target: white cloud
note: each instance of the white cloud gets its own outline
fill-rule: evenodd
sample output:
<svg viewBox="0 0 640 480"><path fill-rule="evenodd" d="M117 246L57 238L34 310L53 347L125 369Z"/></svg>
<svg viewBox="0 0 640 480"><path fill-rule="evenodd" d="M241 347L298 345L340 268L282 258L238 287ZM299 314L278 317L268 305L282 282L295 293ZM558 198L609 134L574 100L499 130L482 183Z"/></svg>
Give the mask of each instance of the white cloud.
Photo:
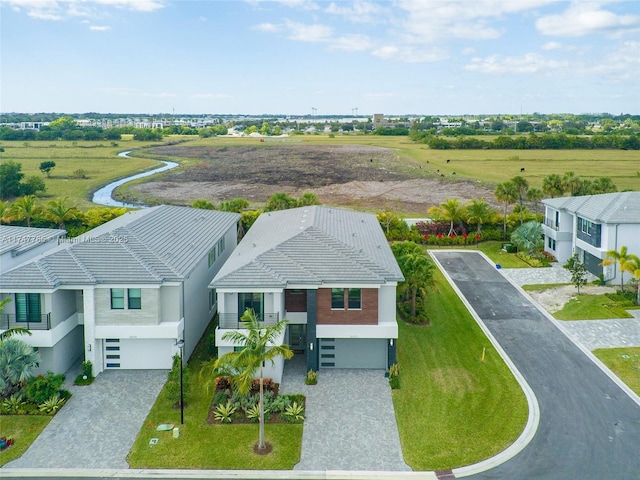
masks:
<svg viewBox="0 0 640 480"><path fill-rule="evenodd" d="M143 12L149 12L164 8L165 5L163 0L0 0L4 4L8 5L19 11L25 10L28 16L43 20L60 20L71 17L96 17L101 16L101 10L111 7Z"/></svg>
<svg viewBox="0 0 640 480"><path fill-rule="evenodd" d="M573 45L567 45L557 42L551 41L553 42L548 42L542 45L542 50L547 51L576 51L579 49Z"/></svg>
<svg viewBox="0 0 640 480"><path fill-rule="evenodd" d="M280 30L280 26L270 23L264 23L251 27L255 30L266 32L276 32Z"/></svg>
<svg viewBox="0 0 640 480"><path fill-rule="evenodd" d="M345 1L338 4L332 1L324 11L327 13L341 16L350 21L356 23L377 23L384 20L384 15L387 13L387 9L381 5L377 3L362 1L355 1L349 6Z"/></svg>
<svg viewBox="0 0 640 480"><path fill-rule="evenodd" d="M259 6L260 4L267 3L275 3L291 8L295 8L305 10L319 10L320 8L316 2L308 0L247 0L248 3Z"/></svg>
<svg viewBox="0 0 640 480"><path fill-rule="evenodd" d="M611 51L591 65L585 67L585 73L594 75L606 76L607 82L616 83L630 81L635 83L640 76L640 42L636 41L627 41L621 43L616 49Z"/></svg>
<svg viewBox="0 0 640 480"><path fill-rule="evenodd" d="M431 48L429 49L422 47L418 49L410 46L403 46L399 47L392 45L387 45L378 48L372 51L373 55L379 58L387 60L394 60L409 63L418 63L438 61L448 58L448 54L443 50L439 48Z"/></svg>
<svg viewBox="0 0 640 480"><path fill-rule="evenodd" d="M372 47L372 43L368 36L357 34L350 34L339 37L330 41L330 47L337 50L350 51L363 51L368 50Z"/></svg>
<svg viewBox="0 0 640 480"><path fill-rule="evenodd" d="M330 39L333 32L332 28L328 26L319 24L305 24L291 21L287 21L286 26L289 30L289 38L293 40L316 43L319 42L326 42Z"/></svg>
<svg viewBox="0 0 640 480"><path fill-rule="evenodd" d="M467 47L462 50L462 54L465 55L470 55L475 53L476 51L476 49L472 47Z"/></svg>
<svg viewBox="0 0 640 480"><path fill-rule="evenodd" d="M616 36L632 30L640 29L640 15L619 15L607 10L601 10L598 5L590 3L574 3L560 15L550 15L539 18L536 22L536 28L544 35L570 37L576 37L601 33Z"/></svg>
<svg viewBox="0 0 640 480"><path fill-rule="evenodd" d="M89 27L90 30L95 31L106 31L111 29L111 27L109 26L103 26L93 25Z"/></svg>
<svg viewBox="0 0 640 480"><path fill-rule="evenodd" d="M536 53L528 53L518 57L501 57L498 55L494 55L484 58L473 58L470 64L464 66L465 70L481 72L481 73L500 74L511 73L518 74L545 73L554 70L562 69L568 67L568 62L564 61L549 60Z"/></svg>

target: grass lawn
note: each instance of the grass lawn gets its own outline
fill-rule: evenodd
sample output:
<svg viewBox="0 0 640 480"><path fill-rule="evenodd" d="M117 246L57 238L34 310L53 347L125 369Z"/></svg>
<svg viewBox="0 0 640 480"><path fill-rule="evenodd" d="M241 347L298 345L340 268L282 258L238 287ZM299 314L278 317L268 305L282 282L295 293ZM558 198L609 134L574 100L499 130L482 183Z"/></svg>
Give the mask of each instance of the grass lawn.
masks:
<svg viewBox="0 0 640 480"><path fill-rule="evenodd" d="M501 245L506 242L501 241L486 241L478 243L477 248L475 245L461 246L440 246L426 245L427 250L434 249L438 250L443 249L477 249L483 252L494 264L500 264L502 268L533 268L513 253L508 253L502 250Z"/></svg>
<svg viewBox="0 0 640 480"><path fill-rule="evenodd" d="M587 320L617 318L629 318L633 317L625 310L629 307L620 307L618 303L604 295L590 295L580 294L577 298L573 299L566 303L562 309L553 314L556 319L563 320Z"/></svg>
<svg viewBox="0 0 640 480"><path fill-rule="evenodd" d="M401 388L392 392L404 459L415 470L436 470L459 467L480 461L498 453L515 441L524 428L528 414L526 399L519 385L508 368L440 272L435 272L436 285L428 292L428 308L431 318L431 326L409 325L399 320L398 361L400 368ZM483 348L486 348L485 360L481 361Z"/></svg>
<svg viewBox="0 0 640 480"><path fill-rule="evenodd" d="M180 426L180 411L171 405L176 399L170 400L165 390L161 392L143 425L127 458L131 468L230 469L257 469L290 470L299 461L302 438L302 424L265 424L266 442L273 444L273 451L267 455L254 455L252 448L258 440L259 432L259 424L211 425L206 423L213 392L208 393L199 386L198 375L201 363L205 357L202 341L188 365L191 393L184 411L185 424ZM172 436L172 432L156 431L156 427L163 423L171 423L180 428L180 437L175 440ZM149 445L151 437L160 439L156 445ZM202 337L207 338L212 328Z"/></svg>
<svg viewBox="0 0 640 480"><path fill-rule="evenodd" d="M626 347L624 348L619 348L597 349L592 352L598 358L637 394L640 395L640 347Z"/></svg>
<svg viewBox="0 0 640 480"><path fill-rule="evenodd" d="M570 283L559 283L555 284L534 284L522 285L521 288L526 291L541 291L548 290L553 288L571 285Z"/></svg>
<svg viewBox="0 0 640 480"><path fill-rule="evenodd" d="M29 447L51 420L52 416L28 415L2 415L0 418L0 436L12 436L15 444L0 453L0 466L20 457Z"/></svg>

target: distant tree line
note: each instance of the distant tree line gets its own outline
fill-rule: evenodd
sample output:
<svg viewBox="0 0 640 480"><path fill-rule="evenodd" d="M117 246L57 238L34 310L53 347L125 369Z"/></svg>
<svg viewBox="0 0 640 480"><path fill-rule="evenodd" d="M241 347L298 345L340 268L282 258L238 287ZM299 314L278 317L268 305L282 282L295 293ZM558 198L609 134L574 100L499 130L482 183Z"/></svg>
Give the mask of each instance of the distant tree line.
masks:
<svg viewBox="0 0 640 480"><path fill-rule="evenodd" d="M560 133L534 134L518 136L500 136L491 141L461 136L454 139L445 138L428 133L412 130L409 134L409 138L415 142L427 144L430 148L439 150L452 149L612 149L635 150L640 149L640 135L596 134L589 136L577 136Z"/></svg>

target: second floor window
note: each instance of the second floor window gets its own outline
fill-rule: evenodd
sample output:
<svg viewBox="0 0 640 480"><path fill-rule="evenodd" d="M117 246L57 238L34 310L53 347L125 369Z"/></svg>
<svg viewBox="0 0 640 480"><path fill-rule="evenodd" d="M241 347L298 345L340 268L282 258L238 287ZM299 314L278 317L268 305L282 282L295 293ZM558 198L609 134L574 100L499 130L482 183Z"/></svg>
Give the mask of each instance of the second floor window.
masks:
<svg viewBox="0 0 640 480"><path fill-rule="evenodd" d="M119 288L111 289L111 309L124 309L124 289Z"/></svg>
<svg viewBox="0 0 640 480"><path fill-rule="evenodd" d="M136 288L134 289L128 289L128 309L141 309L141 289Z"/></svg>

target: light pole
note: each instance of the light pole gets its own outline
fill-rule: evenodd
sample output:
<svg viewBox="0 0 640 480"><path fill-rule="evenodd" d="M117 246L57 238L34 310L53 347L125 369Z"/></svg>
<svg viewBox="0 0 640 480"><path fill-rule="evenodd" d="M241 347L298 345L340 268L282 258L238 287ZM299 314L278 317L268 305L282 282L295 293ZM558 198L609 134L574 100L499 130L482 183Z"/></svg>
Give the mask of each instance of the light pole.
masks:
<svg viewBox="0 0 640 480"><path fill-rule="evenodd" d="M176 342L176 344L180 350L180 411L181 425L185 424L184 423L184 409L183 386L183 355L184 341L185 340L181 339Z"/></svg>

